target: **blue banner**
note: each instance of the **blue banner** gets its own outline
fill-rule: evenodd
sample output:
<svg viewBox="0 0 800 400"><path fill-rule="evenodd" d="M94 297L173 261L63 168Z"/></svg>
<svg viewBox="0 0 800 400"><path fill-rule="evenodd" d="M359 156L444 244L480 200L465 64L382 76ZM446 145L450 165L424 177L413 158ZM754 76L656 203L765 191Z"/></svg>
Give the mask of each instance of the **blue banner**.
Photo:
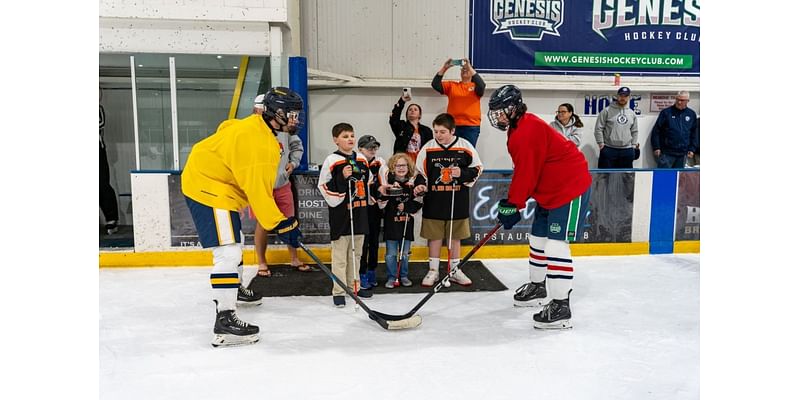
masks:
<svg viewBox="0 0 800 400"><path fill-rule="evenodd" d="M497 73L547 73L685 76L700 76L700 0L595 0L577 1L555 0L472 0L470 4L470 58L475 69L480 72Z"/></svg>

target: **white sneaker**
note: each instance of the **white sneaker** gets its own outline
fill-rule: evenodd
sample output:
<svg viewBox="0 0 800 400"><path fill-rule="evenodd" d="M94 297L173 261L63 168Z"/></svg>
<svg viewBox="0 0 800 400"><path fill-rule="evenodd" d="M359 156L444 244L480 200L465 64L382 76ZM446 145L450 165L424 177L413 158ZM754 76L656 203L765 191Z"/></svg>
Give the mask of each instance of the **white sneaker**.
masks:
<svg viewBox="0 0 800 400"><path fill-rule="evenodd" d="M458 269L454 275L450 278L450 281L459 284L463 286L470 286L472 283L471 279L465 275L461 269Z"/></svg>
<svg viewBox="0 0 800 400"><path fill-rule="evenodd" d="M428 272L422 281L421 286L426 287L432 287L436 281L438 281L439 277L438 270L430 270L430 268Z"/></svg>

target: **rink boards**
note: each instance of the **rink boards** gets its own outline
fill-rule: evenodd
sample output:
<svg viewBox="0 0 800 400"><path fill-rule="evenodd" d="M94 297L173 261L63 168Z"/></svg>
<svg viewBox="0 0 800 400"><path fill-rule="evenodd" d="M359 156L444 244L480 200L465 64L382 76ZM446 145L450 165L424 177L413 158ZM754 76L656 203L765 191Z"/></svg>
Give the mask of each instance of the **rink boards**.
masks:
<svg viewBox="0 0 800 400"><path fill-rule="evenodd" d="M584 225L585 231L582 241L571 245L574 255L604 255L690 253L699 253L700 223L700 169L651 169L635 170L621 169L617 170L592 170L593 184L588 216ZM134 249L100 253L100 267L158 265L211 265L210 253L199 248L193 225L180 190L180 174L175 171L133 171L131 175L134 224ZM316 188L317 173L305 173L297 176L298 207L297 211L305 241L324 260L330 260L327 206ZM494 226L496 219L495 203L506 195L512 172L505 170L489 170L484 173L471 189L470 216L471 237L462 241L466 252ZM528 238L535 202L531 199L522 214L523 218L511 231L501 230L476 254L476 258L497 258L516 257L527 252ZM245 262L253 261L252 238L255 222L248 211L242 212L242 229L246 237ZM424 240L417 234L412 251L412 259L424 259L428 256ZM272 246L267 257L277 263L289 261L284 246ZM381 247L379 258L384 255ZM420 222L416 223L418 234ZM274 237L269 242L277 243Z"/></svg>

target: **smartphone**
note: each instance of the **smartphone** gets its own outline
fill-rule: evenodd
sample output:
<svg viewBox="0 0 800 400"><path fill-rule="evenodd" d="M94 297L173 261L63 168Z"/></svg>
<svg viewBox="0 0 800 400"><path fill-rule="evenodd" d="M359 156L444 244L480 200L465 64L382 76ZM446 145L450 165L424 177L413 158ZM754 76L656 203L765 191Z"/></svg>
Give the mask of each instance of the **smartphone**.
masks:
<svg viewBox="0 0 800 400"><path fill-rule="evenodd" d="M411 88L405 87L407 88L403 88L403 94L406 95L410 95Z"/></svg>
<svg viewBox="0 0 800 400"><path fill-rule="evenodd" d="M450 64L450 65L455 66L462 66L463 64L463 59L451 59Z"/></svg>

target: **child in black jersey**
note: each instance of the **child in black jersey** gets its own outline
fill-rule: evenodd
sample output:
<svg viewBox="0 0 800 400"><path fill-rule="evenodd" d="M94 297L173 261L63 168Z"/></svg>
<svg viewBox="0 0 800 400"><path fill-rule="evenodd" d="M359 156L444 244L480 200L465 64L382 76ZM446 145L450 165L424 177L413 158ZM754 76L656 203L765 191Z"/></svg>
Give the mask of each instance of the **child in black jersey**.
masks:
<svg viewBox="0 0 800 400"><path fill-rule="evenodd" d="M395 282L406 287L412 286L412 282L408 277L408 262L411 245L414 239L414 220L413 215L422 207L421 198L415 198L413 191L415 186L424 185L424 179L416 174L416 169L410 156L406 153L396 153L389 160L387 165L380 169L381 181L385 183L379 189L382 196L379 204L384 210L384 238L386 242L386 250L385 259L387 270L387 280L384 288L395 288ZM401 260L399 272L397 266L399 256Z"/></svg>
<svg viewBox="0 0 800 400"><path fill-rule="evenodd" d="M469 204L470 200L469 189L481 174L483 166L476 150L468 140L455 136L455 119L449 114L444 113L437 116L433 121L434 139L423 145L417 157L416 166L417 172L425 178L426 186L420 235L428 240L429 250L429 271L422 282L422 286L430 288L439 278L438 269L442 242L449 240L449 266L455 266L460 260L460 241L470 236L469 219ZM449 280L464 286L472 285L472 281L460 270Z"/></svg>
<svg viewBox="0 0 800 400"><path fill-rule="evenodd" d="M349 285L358 286L357 263L360 258L365 234L368 230L367 210L369 195L368 185L372 177L365 157L354 150L355 146L355 136L353 127L347 123L338 123L332 129L333 140L338 149L327 157L320 169L318 188L329 207L329 219L331 242L332 271L340 280ZM334 282L332 292L334 305L341 308L345 305L344 290ZM359 290L357 294L361 297L372 297L370 290ZM352 222L350 217L352 205ZM353 261L353 250L355 254Z"/></svg>
<svg viewBox="0 0 800 400"><path fill-rule="evenodd" d="M359 271L361 282L361 288L368 290L377 286L376 275L376 270L378 262L379 238L381 230L381 221L383 218L383 214L377 202L371 199L370 204L367 208L369 230L365 237L360 260L360 267ZM377 189L381 184L379 172L386 162L383 158L376 154L381 145L373 135L362 135L358 141L358 150L360 154L364 155L367 161L369 169L374 179L370 187L370 194L377 197L378 193Z"/></svg>

